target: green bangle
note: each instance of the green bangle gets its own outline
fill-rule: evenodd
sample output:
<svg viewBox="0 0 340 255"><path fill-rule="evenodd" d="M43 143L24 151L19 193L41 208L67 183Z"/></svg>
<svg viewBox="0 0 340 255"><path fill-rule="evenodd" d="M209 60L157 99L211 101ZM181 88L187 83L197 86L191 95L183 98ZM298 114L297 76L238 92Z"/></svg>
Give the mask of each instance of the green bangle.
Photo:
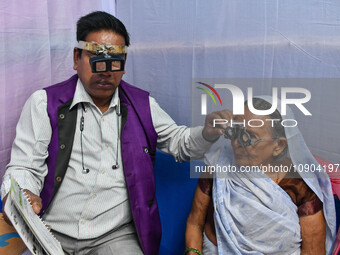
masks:
<svg viewBox="0 0 340 255"><path fill-rule="evenodd" d="M186 255L188 252L192 251L198 254L198 255L202 255L202 253L198 250L194 248L188 248L184 251L184 255Z"/></svg>

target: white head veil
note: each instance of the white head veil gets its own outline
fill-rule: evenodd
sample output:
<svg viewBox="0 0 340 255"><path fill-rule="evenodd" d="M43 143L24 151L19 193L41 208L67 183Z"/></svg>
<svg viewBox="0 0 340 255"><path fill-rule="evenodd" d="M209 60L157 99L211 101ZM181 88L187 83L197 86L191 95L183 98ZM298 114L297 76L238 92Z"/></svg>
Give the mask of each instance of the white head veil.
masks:
<svg viewBox="0 0 340 255"><path fill-rule="evenodd" d="M326 246L330 248L336 233L336 222L334 198L328 174L327 174L314 157L305 143L304 139L297 125L294 127L285 127L285 132L288 143L289 154L292 162L295 166L302 166L306 164L310 166L309 172L305 169L299 172L300 176L304 179L305 183L310 187L323 203L323 209L327 225L327 235L328 237ZM277 110L281 113L282 120L295 119L295 117L290 107L286 106L286 115L282 115L281 110L281 100L278 100ZM260 98L272 104L272 96L258 96L255 98Z"/></svg>
<svg viewBox="0 0 340 255"><path fill-rule="evenodd" d="M328 175L316 160L308 148L297 125L296 127L285 127L285 131L288 144L289 154L292 161L295 166L300 166L307 164L313 167L308 171L305 169L299 172L300 175L309 187L310 187L323 203L323 208L327 225L328 236L333 237L327 239L328 245L329 248L332 244L335 234L335 225L336 221L334 199L332 189ZM281 100L278 100L277 110L280 112L282 120L295 119L294 112L286 105L286 115L282 115L281 112ZM260 98L272 104L272 96L259 96L256 98ZM317 169L321 169L321 171L317 171Z"/></svg>

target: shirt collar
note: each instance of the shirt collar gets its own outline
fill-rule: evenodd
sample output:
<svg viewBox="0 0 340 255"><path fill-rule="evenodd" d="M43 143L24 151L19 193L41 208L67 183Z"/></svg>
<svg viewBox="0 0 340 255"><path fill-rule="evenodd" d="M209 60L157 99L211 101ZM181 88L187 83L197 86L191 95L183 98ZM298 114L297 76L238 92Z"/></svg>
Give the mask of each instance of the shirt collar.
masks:
<svg viewBox="0 0 340 255"><path fill-rule="evenodd" d="M78 78L77 84L72 103L70 107L71 110L75 105L76 105L80 103L88 103L96 107L91 97L86 91L80 79ZM110 102L109 109L118 105L119 99L119 95L118 97L119 92L118 87L117 87Z"/></svg>

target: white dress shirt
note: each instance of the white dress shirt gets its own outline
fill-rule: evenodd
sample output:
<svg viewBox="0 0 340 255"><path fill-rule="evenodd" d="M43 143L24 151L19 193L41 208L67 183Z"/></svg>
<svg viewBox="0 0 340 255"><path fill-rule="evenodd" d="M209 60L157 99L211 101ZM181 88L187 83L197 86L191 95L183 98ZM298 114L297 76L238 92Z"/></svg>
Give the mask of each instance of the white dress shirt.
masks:
<svg viewBox="0 0 340 255"><path fill-rule="evenodd" d="M119 105L118 89L114 93L108 111L102 113L85 90L79 78L73 100L70 108L77 107L77 122L71 156L65 176L61 186L43 217L44 221L56 231L78 239L96 238L122 225L132 221L132 217L123 170L121 153L120 132L121 119L116 110ZM24 107L17 126L16 134L11 153L11 160L7 167L1 188L2 198L8 193L10 185L10 175L14 177L21 187L39 195L43 187L44 179L48 171L45 161L48 156L48 147L52 133L50 122L47 112L47 98L45 90L38 90L28 99ZM168 114L161 109L153 97L149 97L153 125L158 135L157 148L162 151L171 154L179 161L202 157L211 144L202 137L202 127L189 128L185 126L177 126ZM84 116L84 130L80 131L80 117ZM90 170L87 174L82 173L83 165ZM117 163L119 167L113 170L112 165Z"/></svg>

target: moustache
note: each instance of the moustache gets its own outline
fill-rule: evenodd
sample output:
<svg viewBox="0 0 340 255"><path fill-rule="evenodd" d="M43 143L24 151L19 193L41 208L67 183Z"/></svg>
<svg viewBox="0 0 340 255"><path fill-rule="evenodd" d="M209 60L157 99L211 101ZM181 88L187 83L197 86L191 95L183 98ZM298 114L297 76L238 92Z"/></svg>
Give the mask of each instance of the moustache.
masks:
<svg viewBox="0 0 340 255"><path fill-rule="evenodd" d="M108 84L114 85L112 81L109 79L105 77L101 76L95 76L93 77L92 78L92 82L99 84L107 85Z"/></svg>

